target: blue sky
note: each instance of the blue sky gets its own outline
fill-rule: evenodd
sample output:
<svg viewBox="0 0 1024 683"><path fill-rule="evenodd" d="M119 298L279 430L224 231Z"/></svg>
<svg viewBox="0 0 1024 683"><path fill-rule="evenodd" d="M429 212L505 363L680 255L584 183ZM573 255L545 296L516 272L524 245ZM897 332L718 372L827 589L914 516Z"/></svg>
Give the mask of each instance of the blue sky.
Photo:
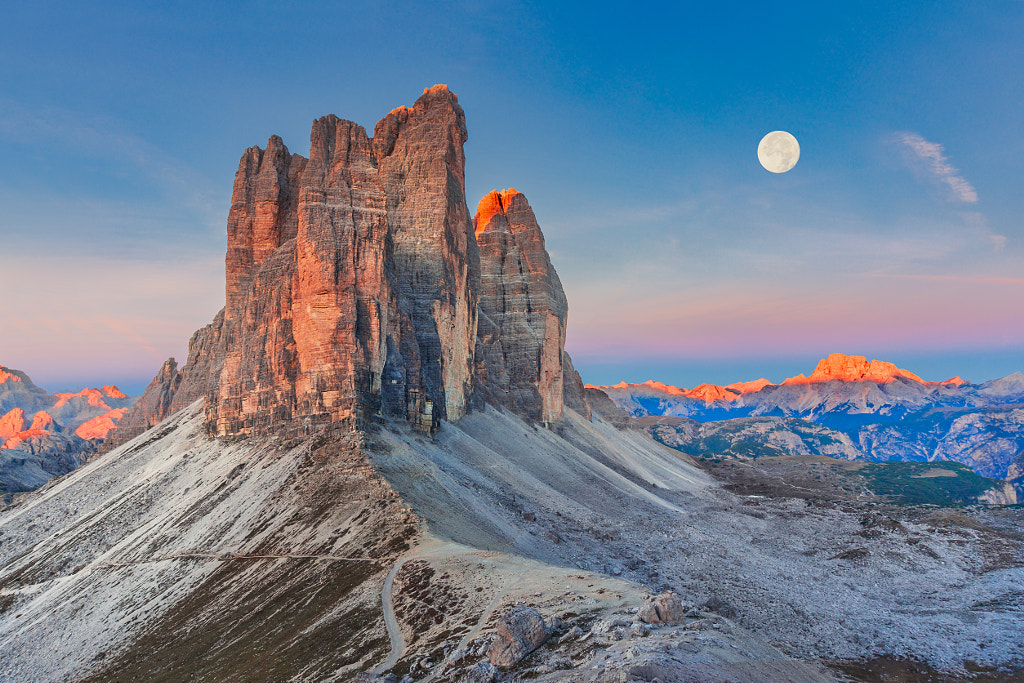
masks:
<svg viewBox="0 0 1024 683"><path fill-rule="evenodd" d="M490 189L514 187L528 195L570 300L568 347L586 381L597 384L654 379L683 386L798 374L834 350L893 361L931 380L958 374L976 382L1024 369L1024 78L1024 2L986 2L645 4L452 2L448 3L25 3L5 9L6 36L0 47L0 245L0 364L23 369L50 390L113 382L138 392L170 354L183 361L188 337L223 305L223 253L232 179L241 151L279 133L293 151L308 153L309 124L330 112L368 127L436 82L450 85L468 114L467 198L471 208ZM801 142L801 162L787 175L767 174L755 160L758 139L775 128L791 131Z"/></svg>

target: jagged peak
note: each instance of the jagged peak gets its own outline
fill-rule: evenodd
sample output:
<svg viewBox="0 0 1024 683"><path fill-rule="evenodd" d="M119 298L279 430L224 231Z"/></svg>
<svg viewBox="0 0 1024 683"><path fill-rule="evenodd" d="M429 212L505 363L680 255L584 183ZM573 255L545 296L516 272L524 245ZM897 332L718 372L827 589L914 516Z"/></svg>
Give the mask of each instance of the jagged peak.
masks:
<svg viewBox="0 0 1024 683"><path fill-rule="evenodd" d="M103 400L104 394L101 390L93 388L85 388L78 392L67 392L53 394L59 399L53 408L58 408L62 407L75 398L84 398L90 406L103 408L107 410L112 409ZM108 394L107 397L113 397Z"/></svg>
<svg viewBox="0 0 1024 683"><path fill-rule="evenodd" d="M505 215L513 197L521 194L514 187L499 191L493 190L482 198L478 205L476 214L473 219L475 234L479 235L488 228L494 216L499 215Z"/></svg>
<svg viewBox="0 0 1024 683"><path fill-rule="evenodd" d="M763 377L757 380L744 382L737 382L725 386L725 388L740 393L738 394L755 393L768 386L776 386L771 382Z"/></svg>
<svg viewBox="0 0 1024 683"><path fill-rule="evenodd" d="M31 424L30 429L35 430L40 430L53 431L55 428L55 424L53 418L46 410L42 411L38 411L34 416Z"/></svg>
<svg viewBox="0 0 1024 683"><path fill-rule="evenodd" d="M718 385L703 383L692 389L684 393L687 397L702 400L709 403L721 400L727 401L731 401L737 398L740 394Z"/></svg>
<svg viewBox="0 0 1024 683"><path fill-rule="evenodd" d="M631 383L624 381L614 385L596 385L586 384L584 388L599 390L603 391L607 389L629 389L641 387L672 395L685 396L687 389L667 384L653 380L649 380L641 383Z"/></svg>
<svg viewBox="0 0 1024 683"><path fill-rule="evenodd" d="M841 353L834 353L820 361L810 377L800 374L783 381L784 385L815 383L833 381L888 383L902 378L925 384L924 380L915 374L900 368L890 362L875 360L868 361L865 356L851 356Z"/></svg>
<svg viewBox="0 0 1024 683"><path fill-rule="evenodd" d="M640 384L640 385L675 395L684 395L687 389L674 386L652 380L648 380Z"/></svg>
<svg viewBox="0 0 1024 683"><path fill-rule="evenodd" d="M115 385L106 385L102 387L102 392L108 397L118 399L125 399L128 397Z"/></svg>
<svg viewBox="0 0 1024 683"><path fill-rule="evenodd" d="M22 379L17 372L3 366L0 366L0 383L4 383L9 381L14 382L21 382Z"/></svg>

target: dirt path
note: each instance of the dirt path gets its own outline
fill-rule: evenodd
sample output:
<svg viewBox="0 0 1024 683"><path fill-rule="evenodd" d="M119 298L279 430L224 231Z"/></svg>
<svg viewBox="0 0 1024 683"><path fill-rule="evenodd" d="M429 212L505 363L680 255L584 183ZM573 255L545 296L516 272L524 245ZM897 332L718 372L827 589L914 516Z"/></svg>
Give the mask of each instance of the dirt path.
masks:
<svg viewBox="0 0 1024 683"><path fill-rule="evenodd" d="M498 554L429 537L425 542L398 560L387 575L381 593L385 624L391 644L391 652L386 660L371 670L374 674L381 674L394 667L405 653L405 643L394 612L393 593L393 582L398 572L406 562L419 559L442 560L457 557L472 557L477 561L482 561L491 565L493 569L510 564L497 558ZM505 578L491 600L481 613L474 626L459 642L458 647L463 648L480 633L495 610L513 587L514 582L509 581L507 572L502 572ZM433 673L423 680L426 683L434 679L437 674ZM436 609L436 605L427 605Z"/></svg>
<svg viewBox="0 0 1024 683"><path fill-rule="evenodd" d="M394 578L405 562L418 556L418 554L404 556L398 560L387 575L383 586L381 595L385 624L390 642L391 650L386 660L371 671L377 675L393 667L404 653L405 644L394 613L392 594L392 589Z"/></svg>
<svg viewBox="0 0 1024 683"><path fill-rule="evenodd" d="M427 557L445 557L464 553L466 548L457 544L437 540L429 537L420 545L399 559L386 576L381 593L381 597L385 624L392 649L386 660L371 670L372 673L379 674L388 670L394 666L404 654L405 648L405 643L394 612L393 597L393 585L394 579L398 572L405 563L411 560Z"/></svg>
<svg viewBox="0 0 1024 683"><path fill-rule="evenodd" d="M203 559L219 561L229 561L253 559L311 559L335 561L354 561L371 562L378 561L374 558L334 556L326 555L280 554L241 554L223 553L219 554L209 553L178 553L176 554L141 560L122 562L106 562L96 565L97 568L117 568L180 559Z"/></svg>

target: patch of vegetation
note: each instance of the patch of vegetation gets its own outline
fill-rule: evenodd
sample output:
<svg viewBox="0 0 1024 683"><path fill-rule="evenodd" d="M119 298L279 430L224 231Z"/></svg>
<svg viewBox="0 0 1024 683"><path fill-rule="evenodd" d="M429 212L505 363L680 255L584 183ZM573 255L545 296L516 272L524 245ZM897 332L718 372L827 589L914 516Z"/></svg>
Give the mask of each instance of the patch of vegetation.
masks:
<svg viewBox="0 0 1024 683"><path fill-rule="evenodd" d="M741 457L751 458L768 457L775 457L787 455L785 451L773 445L744 440L733 443L725 452Z"/></svg>
<svg viewBox="0 0 1024 683"><path fill-rule="evenodd" d="M960 672L942 672L922 662L888 657L881 657L863 661L834 661L829 663L832 667L854 680L866 683L884 683L890 681L901 681L907 683L961 683L967 679L975 683L1018 683L1023 679L1024 669L1019 668L1000 670L976 664L970 661L965 662L966 677Z"/></svg>
<svg viewBox="0 0 1024 683"><path fill-rule="evenodd" d="M966 505L976 503L979 496L999 485L997 481L982 477L962 463L944 461L930 463L916 462L866 463L857 473L867 479L870 488L878 495L891 497L905 504L930 504L946 506ZM957 476L928 476L936 470L946 470L954 472Z"/></svg>

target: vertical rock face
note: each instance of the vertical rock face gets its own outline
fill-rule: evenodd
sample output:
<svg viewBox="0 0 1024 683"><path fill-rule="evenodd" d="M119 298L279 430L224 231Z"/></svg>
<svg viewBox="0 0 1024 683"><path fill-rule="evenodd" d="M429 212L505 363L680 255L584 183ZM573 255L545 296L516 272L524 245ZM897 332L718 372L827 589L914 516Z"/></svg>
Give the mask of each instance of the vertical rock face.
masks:
<svg viewBox="0 0 1024 683"><path fill-rule="evenodd" d="M372 138L357 124L328 115L313 122L309 159L290 152L278 136L271 137L265 150L254 146L243 153L235 179L228 228L225 310L192 338L188 363L179 371L171 359L107 441L115 446L203 396L209 434L225 436L278 432L301 432L315 425L378 414L405 418L427 432L441 419L458 420L479 395L531 419L548 421L561 415L563 402L563 350L567 309L564 294L544 248L543 237L526 199L513 191L491 197L499 207L474 231L465 199L463 145L467 137L465 118L456 96L443 85L427 89L412 108L396 108L377 124ZM579 411L582 389L572 385L568 394ZM482 235L486 256L482 267L476 235ZM478 313L488 323L478 336Z"/></svg>
<svg viewBox="0 0 1024 683"><path fill-rule="evenodd" d="M588 420L592 418L591 408L587 399L585 388L581 377L574 367L568 353L563 353L563 397L564 406L575 411Z"/></svg>
<svg viewBox="0 0 1024 683"><path fill-rule="evenodd" d="M266 151L254 146L243 152L235 178L228 221L228 249L226 257L226 315L229 320L236 319L249 289L255 270L286 241L295 237L297 232L297 205L299 182L306 160L299 155L291 155L279 136L274 135L269 139Z"/></svg>
<svg viewBox="0 0 1024 683"><path fill-rule="evenodd" d="M361 126L329 116L315 122L311 140L311 156L303 182L303 196L299 206L299 231L296 247L296 285L294 305L294 334L298 362L296 382L297 401L304 414L328 420L343 418L358 403L373 411L384 408L398 415L404 410L404 401L382 401L382 380L390 355L395 366L401 366L402 315L395 292L389 260L388 217L386 202L369 138ZM388 368L389 379L406 379L400 367Z"/></svg>
<svg viewBox="0 0 1024 683"><path fill-rule="evenodd" d="M398 290L408 304L419 350L426 391L445 419L456 420L466 412L472 385L473 359L477 323L474 284L477 258L465 196L465 161L463 146L468 136L464 113L455 96L444 85L429 88L411 109L400 107L388 114L375 128L373 146L379 164L380 178L387 200L387 212L394 247L393 256Z"/></svg>
<svg viewBox="0 0 1024 683"><path fill-rule="evenodd" d="M547 422L561 417L564 400L563 354L568 307L561 284L545 249L543 236L532 210L524 195L512 189L501 192L493 191L480 201L474 223L480 258L480 284L478 337L483 358L477 364L480 389L486 401L504 406L527 418Z"/></svg>

